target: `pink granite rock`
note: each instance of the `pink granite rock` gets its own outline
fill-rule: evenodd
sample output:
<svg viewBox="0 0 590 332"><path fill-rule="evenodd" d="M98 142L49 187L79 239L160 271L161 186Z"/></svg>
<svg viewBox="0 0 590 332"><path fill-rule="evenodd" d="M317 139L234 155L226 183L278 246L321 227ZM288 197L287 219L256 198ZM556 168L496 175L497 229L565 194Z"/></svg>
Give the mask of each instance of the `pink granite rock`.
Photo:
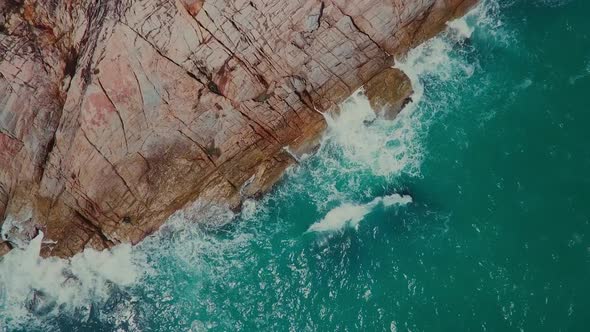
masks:
<svg viewBox="0 0 590 332"><path fill-rule="evenodd" d="M446 21L464 13L477 0L170 0L131 0L111 1L89 0L0 0L0 220L10 220L10 225L28 223L42 229L53 243L44 245L43 255L69 256L87 247L102 249L123 242L136 243L157 229L170 214L193 200L238 206L243 196L265 192L294 160L283 148L287 146L297 154L310 149L325 127L324 119L317 111L327 111L391 64L391 59L441 30ZM13 244L28 234L15 235L19 227L3 227L3 239Z"/></svg>

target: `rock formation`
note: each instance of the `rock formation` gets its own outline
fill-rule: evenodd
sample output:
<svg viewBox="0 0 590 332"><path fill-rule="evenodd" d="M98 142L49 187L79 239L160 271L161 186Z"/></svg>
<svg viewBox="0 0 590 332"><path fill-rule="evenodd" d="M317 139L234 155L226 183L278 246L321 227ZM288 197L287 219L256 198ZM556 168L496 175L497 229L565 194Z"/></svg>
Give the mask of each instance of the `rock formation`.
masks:
<svg viewBox="0 0 590 332"><path fill-rule="evenodd" d="M0 252L26 244L40 229L46 234L43 255L70 256L87 247L103 249L122 242L136 243L157 229L172 212L195 200L239 206L240 199L266 191L294 161L283 147L300 154L311 149L326 126L321 111L328 111L378 74L372 99L398 109L409 92L404 77L389 69L393 59L441 30L447 20L460 16L477 0L49 0L0 0L0 217L4 243ZM384 83L398 90L392 95L383 97Z"/></svg>
<svg viewBox="0 0 590 332"><path fill-rule="evenodd" d="M387 68L369 80L364 86L365 93L370 102L371 106L378 114L387 119L391 119L395 118L405 105L411 101L411 96L413 93L412 85L409 79L401 70L394 68Z"/></svg>

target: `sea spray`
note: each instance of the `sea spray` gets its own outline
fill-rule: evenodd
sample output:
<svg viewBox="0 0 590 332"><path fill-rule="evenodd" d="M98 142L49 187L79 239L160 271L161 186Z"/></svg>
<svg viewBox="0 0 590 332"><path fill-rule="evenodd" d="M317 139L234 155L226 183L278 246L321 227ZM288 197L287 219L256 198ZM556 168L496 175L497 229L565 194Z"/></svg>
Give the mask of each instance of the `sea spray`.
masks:
<svg viewBox="0 0 590 332"><path fill-rule="evenodd" d="M361 89L341 104L339 113L331 113L326 115L328 127L323 144L325 149L332 150L318 157L330 163L332 158L337 158L339 167L353 171L365 170L378 176L391 177L398 175L404 171L417 170L421 155L416 148L415 132L412 121L387 120L377 117L375 111L371 108L368 99ZM337 153L335 156L330 152Z"/></svg>
<svg viewBox="0 0 590 332"><path fill-rule="evenodd" d="M382 197L378 197L366 204L362 204L345 203L329 211L323 219L313 224L309 227L308 232L329 232L340 231L348 227L358 229L360 223L374 208L380 204L387 208L396 205L405 205L412 202L412 198L406 195L402 196L397 194Z"/></svg>
<svg viewBox="0 0 590 332"><path fill-rule="evenodd" d="M464 17L447 22L447 25L450 29L447 30L448 33L455 33L459 39L469 39L475 30L475 26L468 24L468 18L470 14L469 14Z"/></svg>
<svg viewBox="0 0 590 332"><path fill-rule="evenodd" d="M78 312L82 310L89 311L92 304L107 301L114 288L132 286L140 277L141 271L147 271L141 260L141 255L132 255L132 247L128 244L120 245L112 249L99 252L91 249L87 249L68 260L55 258L41 258L39 255L43 239L43 233L39 232L26 248L12 250L0 260L0 308L0 322L7 321L8 327L26 323L28 319L37 320L39 305L44 305L43 316Z"/></svg>

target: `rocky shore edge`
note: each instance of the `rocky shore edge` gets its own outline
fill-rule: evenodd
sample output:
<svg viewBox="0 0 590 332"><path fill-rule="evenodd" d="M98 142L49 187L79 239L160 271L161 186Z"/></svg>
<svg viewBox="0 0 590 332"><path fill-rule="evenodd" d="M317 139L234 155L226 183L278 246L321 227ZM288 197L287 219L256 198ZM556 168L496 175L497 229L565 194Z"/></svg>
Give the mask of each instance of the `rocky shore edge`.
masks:
<svg viewBox="0 0 590 332"><path fill-rule="evenodd" d="M327 125L320 112L329 112L361 86L375 109L391 120L403 107L413 92L408 78L393 66L393 59L443 30L447 21L460 17L478 1L474 0L391 1L301 0L297 2L237 1L228 3L202 0L53 1L13 0L0 4L0 164L0 214L3 218L0 257L14 247L24 247L41 230L47 235L41 255L67 257L88 248L107 249L119 243L137 243L158 229L171 214L197 199L205 205L225 203L236 209L244 199L266 193L300 154L312 152Z"/></svg>

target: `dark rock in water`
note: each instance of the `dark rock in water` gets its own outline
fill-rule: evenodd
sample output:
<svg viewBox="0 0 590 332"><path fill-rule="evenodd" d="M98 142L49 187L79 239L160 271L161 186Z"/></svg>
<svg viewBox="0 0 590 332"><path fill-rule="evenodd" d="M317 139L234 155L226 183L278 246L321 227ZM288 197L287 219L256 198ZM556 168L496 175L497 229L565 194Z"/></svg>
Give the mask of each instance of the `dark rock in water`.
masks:
<svg viewBox="0 0 590 332"><path fill-rule="evenodd" d="M412 192L407 188L403 188L403 189L397 191L396 193L402 196L408 196L413 198L411 199L415 199Z"/></svg>
<svg viewBox="0 0 590 332"><path fill-rule="evenodd" d="M406 98L405 98L402 103L401 108L402 109L406 107L404 106L406 106L412 102L413 102L413 98L410 96Z"/></svg>
<svg viewBox="0 0 590 332"><path fill-rule="evenodd" d="M407 105L407 101L413 92L411 82L407 75L398 69L394 68L387 68L368 81L364 86L365 92L370 102L371 106L376 112L379 115L386 119L394 119L400 111Z"/></svg>
<svg viewBox="0 0 590 332"><path fill-rule="evenodd" d="M68 269L65 269L62 273L65 278L64 283L63 281L63 286L71 285L80 284L80 282L79 278L75 275L74 276L73 272Z"/></svg>
<svg viewBox="0 0 590 332"><path fill-rule="evenodd" d="M376 197L380 197L394 195L407 196L411 197L414 202L415 200L414 194L418 195L415 190L412 189L411 185L405 184L400 185L389 185L379 190L373 192Z"/></svg>

